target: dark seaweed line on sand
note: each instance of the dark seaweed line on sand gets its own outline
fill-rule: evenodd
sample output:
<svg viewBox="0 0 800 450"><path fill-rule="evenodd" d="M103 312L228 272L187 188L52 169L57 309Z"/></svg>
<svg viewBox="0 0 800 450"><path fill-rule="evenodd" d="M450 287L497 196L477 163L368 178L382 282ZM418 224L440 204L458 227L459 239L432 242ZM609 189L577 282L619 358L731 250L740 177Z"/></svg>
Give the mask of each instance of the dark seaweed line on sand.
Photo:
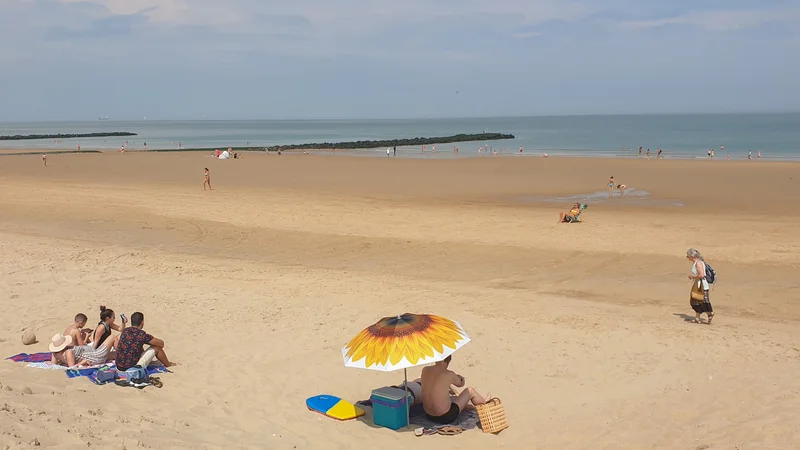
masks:
<svg viewBox="0 0 800 450"><path fill-rule="evenodd" d="M74 134L45 134L23 135L0 135L0 141L21 140L55 139L85 138L106 137L123 137L136 136L136 133L126 132L108 132L106 133L96 133Z"/></svg>
<svg viewBox="0 0 800 450"><path fill-rule="evenodd" d="M332 143L327 142L269 146L265 147L232 147L231 149L237 151L260 151L317 150L340 149L344 150L357 149L370 149L384 147L417 146L433 144L440 144L479 141L489 141L509 139L515 139L515 135L498 133L482 133L480 134L462 134L444 137L416 138L409 139L352 141ZM148 149L152 152L189 151L213 151L217 148L188 148L184 149ZM221 151L224 147L218 147Z"/></svg>

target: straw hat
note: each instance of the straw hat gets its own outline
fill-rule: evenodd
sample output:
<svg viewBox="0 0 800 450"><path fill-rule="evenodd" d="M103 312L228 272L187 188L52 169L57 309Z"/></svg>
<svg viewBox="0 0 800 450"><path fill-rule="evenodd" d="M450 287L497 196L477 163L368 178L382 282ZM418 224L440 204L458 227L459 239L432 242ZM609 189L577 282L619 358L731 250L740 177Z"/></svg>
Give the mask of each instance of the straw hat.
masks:
<svg viewBox="0 0 800 450"><path fill-rule="evenodd" d="M53 336L52 341L48 349L52 352L60 352L70 345L72 344L72 336L65 336L61 334L57 334Z"/></svg>

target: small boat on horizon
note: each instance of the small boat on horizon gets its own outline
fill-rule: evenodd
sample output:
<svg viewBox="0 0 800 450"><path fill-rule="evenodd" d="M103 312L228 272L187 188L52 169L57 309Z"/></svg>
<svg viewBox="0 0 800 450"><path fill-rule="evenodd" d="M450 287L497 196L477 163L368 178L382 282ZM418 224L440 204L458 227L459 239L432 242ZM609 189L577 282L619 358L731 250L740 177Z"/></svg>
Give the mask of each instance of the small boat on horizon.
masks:
<svg viewBox="0 0 800 450"><path fill-rule="evenodd" d="M110 119L106 116L107 117L99 117L98 120L108 120Z"/></svg>

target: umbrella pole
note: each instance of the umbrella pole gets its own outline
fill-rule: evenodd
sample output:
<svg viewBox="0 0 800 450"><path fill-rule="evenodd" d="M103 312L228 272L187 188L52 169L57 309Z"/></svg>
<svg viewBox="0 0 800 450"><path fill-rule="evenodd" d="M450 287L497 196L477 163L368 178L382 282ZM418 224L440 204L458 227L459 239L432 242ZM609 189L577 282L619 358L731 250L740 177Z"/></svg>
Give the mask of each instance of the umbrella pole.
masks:
<svg viewBox="0 0 800 450"><path fill-rule="evenodd" d="M410 429L410 409L408 397L408 388L407 373L407 369L404 369L404 377L405 399L406 403L407 421L407 428Z"/></svg>

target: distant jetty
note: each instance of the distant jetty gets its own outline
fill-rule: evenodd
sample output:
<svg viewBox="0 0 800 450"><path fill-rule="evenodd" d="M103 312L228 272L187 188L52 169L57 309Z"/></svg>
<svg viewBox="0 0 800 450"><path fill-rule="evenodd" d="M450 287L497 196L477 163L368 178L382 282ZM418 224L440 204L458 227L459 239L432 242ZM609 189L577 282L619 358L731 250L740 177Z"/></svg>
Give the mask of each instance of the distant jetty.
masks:
<svg viewBox="0 0 800 450"><path fill-rule="evenodd" d="M126 132L107 132L105 133L96 133L74 134L45 134L23 135L0 135L0 141L23 140L57 139L86 138L109 137L123 137L136 136L136 133Z"/></svg>
<svg viewBox="0 0 800 450"><path fill-rule="evenodd" d="M280 145L265 147L268 151L307 150L338 149L370 149L382 147L421 146L421 145L438 144L479 141L488 141L512 139L516 138L513 134L491 133L481 133L479 134L461 134L443 137L417 138L406 139L353 141L333 143L311 143L292 145Z"/></svg>
<svg viewBox="0 0 800 450"><path fill-rule="evenodd" d="M268 146L269 147L258 146L230 147L232 151L264 151L317 150L339 149L343 150L360 149L371 149L385 147L419 146L423 145L481 141L489 141L515 139L515 135L498 133L482 133L480 134L461 134L443 137L418 138L387 140L350 141L331 143L327 142ZM227 147L221 146L216 148L200 148L160 149L150 148L146 150L135 150L133 151L166 152L178 151L183 152L198 152L213 151L217 149L223 149Z"/></svg>

